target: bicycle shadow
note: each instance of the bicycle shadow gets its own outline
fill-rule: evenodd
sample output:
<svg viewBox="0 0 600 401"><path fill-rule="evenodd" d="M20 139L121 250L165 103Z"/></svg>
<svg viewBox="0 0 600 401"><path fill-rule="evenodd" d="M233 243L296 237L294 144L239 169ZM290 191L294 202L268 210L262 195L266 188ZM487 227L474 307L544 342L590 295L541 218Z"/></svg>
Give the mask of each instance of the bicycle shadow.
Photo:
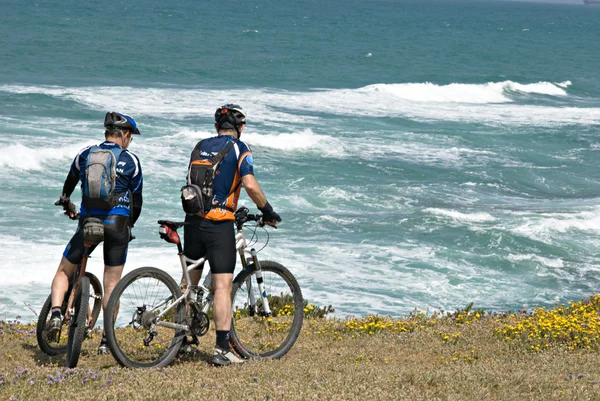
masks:
<svg viewBox="0 0 600 401"><path fill-rule="evenodd" d="M23 349L31 355L37 366L45 366L64 367L66 360L65 354L54 356L50 356L40 350L37 345L23 343L21 345ZM205 363L210 364L213 356L208 352L197 349L194 349L189 352L183 352L175 357L175 358L168 366L177 366L181 364L205 362ZM80 361L92 358L105 358L106 360L100 367L100 369L114 368L118 364L112 356L108 355L109 359L104 356L100 356L95 353L88 350L82 350L80 356Z"/></svg>
<svg viewBox="0 0 600 401"><path fill-rule="evenodd" d="M20 344L24 350L30 354L32 358L38 366L53 366L60 367L64 366L65 362L65 355L50 356L45 353L36 345L26 343Z"/></svg>
<svg viewBox="0 0 600 401"><path fill-rule="evenodd" d="M201 350L196 348L195 348L188 352L183 352L177 355L173 361L168 366L176 366L182 364L193 362L203 362L210 363L212 359L212 355L207 352Z"/></svg>

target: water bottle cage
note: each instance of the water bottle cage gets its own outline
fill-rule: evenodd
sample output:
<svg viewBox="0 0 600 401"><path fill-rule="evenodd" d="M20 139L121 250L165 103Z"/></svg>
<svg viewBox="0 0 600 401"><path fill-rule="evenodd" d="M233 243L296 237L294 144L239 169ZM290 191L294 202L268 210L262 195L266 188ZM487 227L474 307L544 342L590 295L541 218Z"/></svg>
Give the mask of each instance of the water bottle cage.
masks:
<svg viewBox="0 0 600 401"><path fill-rule="evenodd" d="M175 244L179 244L180 242L180 238L177 232L169 227L162 224L159 228L159 232L160 238L161 238L167 242Z"/></svg>

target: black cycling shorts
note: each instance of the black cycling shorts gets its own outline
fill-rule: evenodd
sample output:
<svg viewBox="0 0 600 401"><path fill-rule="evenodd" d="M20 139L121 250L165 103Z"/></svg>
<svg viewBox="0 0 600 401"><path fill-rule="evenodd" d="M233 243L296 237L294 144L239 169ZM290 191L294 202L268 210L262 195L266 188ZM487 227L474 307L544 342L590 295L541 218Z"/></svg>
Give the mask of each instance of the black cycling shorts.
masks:
<svg viewBox="0 0 600 401"><path fill-rule="evenodd" d="M206 256L209 263L212 274L233 273L235 268L236 260L235 234L233 221L214 221L205 219L195 215L187 215L185 221L191 224L184 225L184 253L186 257L196 260Z"/></svg>
<svg viewBox="0 0 600 401"><path fill-rule="evenodd" d="M104 239L103 243L104 259L105 266L117 266L125 264L126 260L130 235L130 228L129 217L125 216L92 216L102 220L104 224ZM63 255L70 263L79 264L83 256L84 250L84 240L82 226L84 222L85 218L81 218L76 232L65 249ZM92 251L94 250L96 246L92 246Z"/></svg>

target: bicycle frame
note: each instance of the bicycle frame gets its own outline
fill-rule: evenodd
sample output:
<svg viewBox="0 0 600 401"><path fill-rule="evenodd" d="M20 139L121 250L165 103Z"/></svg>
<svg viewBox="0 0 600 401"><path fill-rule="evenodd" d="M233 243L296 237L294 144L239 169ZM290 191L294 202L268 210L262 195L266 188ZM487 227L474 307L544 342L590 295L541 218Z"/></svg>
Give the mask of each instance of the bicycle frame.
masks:
<svg viewBox="0 0 600 401"><path fill-rule="evenodd" d="M179 257L186 286L184 293L176 300L164 310L156 316L157 321L155 325L179 330L191 331L189 325L160 321L160 318L170 311L180 303L186 300L195 300L198 289L208 294L207 301L203 307L202 312L206 313L212 305L213 294L212 290L201 284L197 286L192 286L188 284L191 281L189 272L207 262L205 257L195 260L186 257L183 252L183 248L181 242L177 243ZM263 303L264 314L270 315L271 311L264 286L260 264L257 256L257 252L254 248L248 249L242 226L238 225L235 237L236 245L236 251L238 252L243 269L247 269L249 260L254 263L254 269L259 290ZM246 282L248 290L249 307L254 308L256 304L256 299L252 290L252 284L249 277ZM168 303L170 299L165 299L153 308L151 312L155 311ZM249 259L245 259L247 254ZM212 273L208 272L207 276ZM189 262L191 264L186 267Z"/></svg>
<svg viewBox="0 0 600 401"><path fill-rule="evenodd" d="M75 295L79 287L80 282L81 278L85 275L87 263L89 257L90 251L90 247L86 245L82 259L78 268L79 274L74 279L73 286L69 295L68 302L64 318L65 322L69 322L72 316L75 312L73 306ZM91 319L88 315L88 321ZM88 313L89 316L89 310Z"/></svg>

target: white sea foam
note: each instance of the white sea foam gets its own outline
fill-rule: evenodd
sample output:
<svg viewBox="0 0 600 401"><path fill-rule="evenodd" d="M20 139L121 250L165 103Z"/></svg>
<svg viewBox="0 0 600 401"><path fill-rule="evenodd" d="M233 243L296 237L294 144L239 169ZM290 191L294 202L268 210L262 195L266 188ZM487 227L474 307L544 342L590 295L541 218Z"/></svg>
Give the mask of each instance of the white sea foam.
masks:
<svg viewBox="0 0 600 401"><path fill-rule="evenodd" d="M571 81L567 81L556 83L541 82L529 84L522 84L510 81L505 82L501 83L504 91L515 91L525 93L538 94L556 96L567 96L566 89L572 84Z"/></svg>
<svg viewBox="0 0 600 401"><path fill-rule="evenodd" d="M436 143L422 143L417 140L414 142L406 142L401 138L394 140L381 142L365 145L363 139L356 139L346 140L343 145L349 154L357 154L363 157L369 158L378 157L394 157L411 163L436 164L440 164L448 166L455 165L484 164L492 160L504 162L507 157L488 150L478 149L473 149L462 147L446 146Z"/></svg>
<svg viewBox="0 0 600 401"><path fill-rule="evenodd" d="M322 155L327 156L343 156L346 154L342 141L331 136L326 135L316 134L310 129L306 129L298 132L268 134L248 133L244 133L243 140L251 146L265 147L287 151L297 150L318 152Z"/></svg>
<svg viewBox="0 0 600 401"><path fill-rule="evenodd" d="M334 137L329 135L317 134L312 130L307 128L299 131L275 133L262 133L252 132L252 127L243 132L241 140L248 144L251 148L267 148L281 150L287 152L294 151L317 152L322 156L327 156L340 157L347 156L348 148L343 141ZM201 140L215 135L215 132L203 130L194 130L186 128L180 130L176 133L151 139L148 143L141 146L155 147L158 143L163 144L173 144L180 150L182 139L189 140L190 146ZM184 149L189 153L191 149Z"/></svg>
<svg viewBox="0 0 600 401"><path fill-rule="evenodd" d="M509 102L510 100L504 95L501 87L497 90L492 90L487 86L463 84L453 84L442 86L429 83L416 83L414 84L377 84L368 86L360 89L364 94L380 93L394 97L403 100L423 102L442 102L477 103L494 103Z"/></svg>
<svg viewBox="0 0 600 401"><path fill-rule="evenodd" d="M557 82L520 83L509 81L483 83L471 84L455 83L447 85L438 85L431 83L376 84L354 89L324 89L301 92L295 92L267 89L239 89L235 91L235 101L244 105L249 114L249 120L282 127L294 124L319 123L320 119L315 113L367 117L401 117L418 120L441 120L505 124L550 126L572 124L600 124L600 108L560 107L518 104L518 93L540 96L555 96L566 97L571 81ZM231 100L231 90L184 88L168 88L92 87L70 88L47 86L0 85L0 90L12 93L41 93L78 102L96 110L118 109L125 110L136 116L159 116L164 119L177 119L212 115L215 105Z"/></svg>
<svg viewBox="0 0 600 401"><path fill-rule="evenodd" d="M527 260L531 261L538 262L548 267L559 268L565 267L563 261L559 258L551 259L553 258L548 258L534 254L509 254L506 259L512 262L517 262Z"/></svg>
<svg viewBox="0 0 600 401"><path fill-rule="evenodd" d="M384 246L370 243L350 244L339 243L332 239L323 244L314 240L304 243L284 243L278 247L270 249L269 258L280 261L295 273L304 286L305 298L319 304L345 305L340 314L364 314L374 309L384 314L388 313L397 316L416 307L424 309L428 306L450 310L473 301L479 305L507 305L506 299L531 299L527 295L533 288L523 281L516 285L513 278L486 264L474 264L466 259L453 260L447 256L448 249L432 248L426 245L401 243ZM309 249L310 261L305 258ZM292 251L299 247L299 255Z"/></svg>
<svg viewBox="0 0 600 401"><path fill-rule="evenodd" d="M556 234L562 234L573 231L593 233L600 233L600 209L571 213L544 213L540 214L523 216L524 222L510 230L514 233L545 242L552 243L556 240Z"/></svg>
<svg viewBox="0 0 600 401"><path fill-rule="evenodd" d="M508 96L510 92L518 92L547 95L564 96L568 95L564 89L571 84L568 80L557 84L546 82L541 82L529 84L522 84L510 81L492 82L484 84L467 84L455 83L447 85L438 85L431 83L381 84L376 84L353 90L340 90L336 92L350 94L354 92L371 97L392 98L414 102L455 103L470 103L479 104L512 102L513 100ZM380 105L385 109L386 105Z"/></svg>
<svg viewBox="0 0 600 401"><path fill-rule="evenodd" d="M382 243L375 238L364 242L342 242L335 236L324 234L320 237L301 235L285 235L286 228L282 227L284 235L272 235L269 246L259 255L265 259L278 261L290 269L300 282L306 299L319 305L335 305L339 315L371 313L375 311L396 316L403 314L415 307L423 309L427 306L451 309L462 306L472 301L481 306L493 307L511 300L532 299L528 294L532 289L525 280L516 285L510 275L495 269L493 263L475 264L467 259L474 256L464 252L458 258L448 257L448 252L455 251L439 246L429 246L423 243ZM47 293L59 259L70 234L62 231L52 243L32 243L16 235L0 234L0 239L6 256L0 263L0 269L3 273L3 281L0 287L5 297L13 301L14 305L6 307L5 316L30 315L22 305L23 294L14 288L28 288L34 285L47 291L28 302L38 311ZM155 266L165 270L178 280L180 275L179 262L172 246L145 243L142 247L132 242L124 274L140 266ZM560 261L533 254L507 256L513 262L530 260L555 269L561 269ZM93 257L88 264L88 270L100 277L103 269L101 257ZM322 216L327 223L339 225L354 224L353 219ZM461 213L457 217L471 223L473 216Z"/></svg>
<svg viewBox="0 0 600 401"><path fill-rule="evenodd" d="M493 216L488 213L483 212L473 213L464 213L453 210L434 208L427 208L422 210L425 211L423 212L452 219L457 222L469 222L467 223L476 222L491 222L496 220Z"/></svg>
<svg viewBox="0 0 600 401"><path fill-rule="evenodd" d="M323 198L332 199L348 199L354 196L355 196L356 192L350 193L346 191L341 188L336 186L337 187L330 187L322 191L319 195L319 197Z"/></svg>
<svg viewBox="0 0 600 401"><path fill-rule="evenodd" d="M353 224L358 222L358 218L340 218L332 216L324 215L325 216L320 216L319 219L337 225Z"/></svg>
<svg viewBox="0 0 600 401"><path fill-rule="evenodd" d="M276 182L277 202L286 209L298 209L308 214L319 230L288 231L284 223L265 252L265 257L283 262L299 277L306 297L320 304L330 303L343 311L360 314L376 311L397 315L415 306L462 306L473 300L491 308L507 299L531 298L532 292L548 300L564 289L542 293L524 281L515 286L514 278L490 264L478 264L460 253L465 249L447 249L428 246L426 241L413 244L393 243L380 245L378 235L365 231L379 228L376 222L357 227L366 234L353 242L342 243L357 226L355 218L338 216L340 201L347 199L362 200L370 195L363 185L348 180L318 185L300 169L288 182ZM504 85L499 93L508 100L500 103L470 102L459 103L450 86L433 88L448 100L431 98L420 103L400 98L393 91L365 89L292 92L265 90L240 90L240 101L258 124L249 124L241 138L253 147L264 148L259 154L281 158L316 152L318 157L351 157L369 168L382 168L376 157L402 162L466 166L505 161L508 157L501 148L476 148L475 142L464 142L459 136L411 133L389 135L378 131L373 136L360 132L328 132L331 116L384 116L414 118L420 120L437 119L550 125L600 120L600 109L534 107L517 104L520 94L563 96L551 86ZM141 124L151 126L150 135L135 140L132 150L140 156L147 179L144 215L135 230L142 233L148 227L156 231L154 221L164 214L181 214L175 180L183 180L191 147L197 140L214 135L214 130L185 127L188 118L210 118L214 110L206 100L226 101L228 92L162 88L158 89L108 88L97 92L98 88L52 89L54 96L79 101L98 111L113 107L106 94L114 89L122 95L118 108L139 110ZM584 234L593 251L600 245L592 242L600 230L600 211L537 214L528 212L515 216L477 212L464 208L450 209L424 208L429 226L424 228L462 225L496 232L503 230L533 238L572 240L566 233ZM0 272L10 271L1 285L4 293L35 283L48 287L69 234L61 233L61 242L45 243L7 236L0 238L6 256L0 263ZM46 136L38 142L15 142L0 138L0 163L2 174L14 174L15 170L30 170L36 177L39 170L60 171L60 179L52 177L53 185L60 186L69 162L84 144L70 145L74 137ZM179 277L179 265L173 249L141 241L132 245L126 271L142 265L156 265ZM375 203L361 202L378 208L380 202L393 207L405 203L413 213L429 190L423 183L417 182L394 194L398 187L391 184ZM498 261L531 262L561 271L562 260L537 254L532 248L510 256L502 249L497 257ZM46 219L52 199L39 208L31 206L17 208L18 212L41 216L44 224L54 224ZM1 210L6 227L22 224L32 230L25 219L15 220L13 208L7 207ZM98 275L102 273L101 256L90 260L90 271ZM402 219L400 230L422 215L417 212ZM483 169L466 169L484 181L488 179ZM466 182L467 187L500 185L488 182ZM450 203L466 194L443 194ZM484 86L476 89L491 97L492 90ZM25 274L19 274L13 266L23 266L26 259ZM277 171L278 163L272 163L263 167ZM567 91L568 82L554 85ZM59 219L60 211L52 210L54 218ZM31 119L33 128L43 125ZM473 200L460 199L461 206ZM304 122L310 122L311 129L304 128ZM310 187L311 197L302 191ZM10 127L19 125L9 120Z"/></svg>
<svg viewBox="0 0 600 401"><path fill-rule="evenodd" d="M5 167L11 170L22 170L39 171L46 165L60 160L62 162L66 160L71 159L81 150L82 146L81 144L73 146L74 145L59 147L46 147L42 150L38 147L29 147L19 143L8 145L0 145L0 167Z"/></svg>

